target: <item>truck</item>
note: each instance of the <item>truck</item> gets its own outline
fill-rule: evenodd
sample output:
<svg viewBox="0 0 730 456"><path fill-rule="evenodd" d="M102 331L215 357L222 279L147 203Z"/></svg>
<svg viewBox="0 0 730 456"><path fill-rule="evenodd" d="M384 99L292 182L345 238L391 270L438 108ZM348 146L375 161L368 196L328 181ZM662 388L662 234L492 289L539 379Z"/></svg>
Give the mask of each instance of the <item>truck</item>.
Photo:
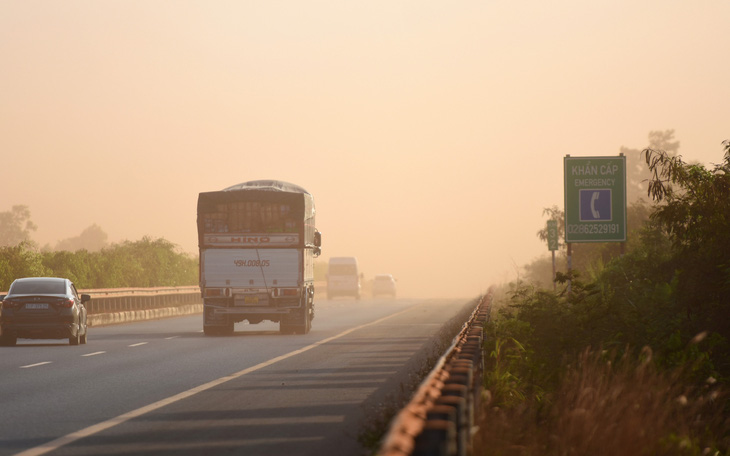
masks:
<svg viewBox="0 0 730 456"><path fill-rule="evenodd" d="M200 289L203 302L203 330L205 335L231 335L234 331L234 324L246 320L252 325L265 321L278 322L282 334L306 334L310 331L314 313L314 258L321 254L321 235L315 226L315 207L312 195L300 186L279 180L257 180L245 182L217 191L199 193L197 208Z"/></svg>
<svg viewBox="0 0 730 456"><path fill-rule="evenodd" d="M358 300L361 298L361 281L362 275L359 271L357 258L353 257L333 257L329 259L327 277L327 298L331 299L338 296L351 296Z"/></svg>

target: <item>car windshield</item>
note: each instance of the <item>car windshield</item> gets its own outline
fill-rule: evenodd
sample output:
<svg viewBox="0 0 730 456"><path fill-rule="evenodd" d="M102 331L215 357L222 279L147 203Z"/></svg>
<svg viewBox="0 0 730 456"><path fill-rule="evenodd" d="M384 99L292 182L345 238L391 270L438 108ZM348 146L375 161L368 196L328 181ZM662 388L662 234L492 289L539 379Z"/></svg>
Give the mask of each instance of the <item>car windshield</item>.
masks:
<svg viewBox="0 0 730 456"><path fill-rule="evenodd" d="M10 294L65 294L66 291L65 286L65 282L56 280L32 280L28 281L20 281L13 283L10 290Z"/></svg>

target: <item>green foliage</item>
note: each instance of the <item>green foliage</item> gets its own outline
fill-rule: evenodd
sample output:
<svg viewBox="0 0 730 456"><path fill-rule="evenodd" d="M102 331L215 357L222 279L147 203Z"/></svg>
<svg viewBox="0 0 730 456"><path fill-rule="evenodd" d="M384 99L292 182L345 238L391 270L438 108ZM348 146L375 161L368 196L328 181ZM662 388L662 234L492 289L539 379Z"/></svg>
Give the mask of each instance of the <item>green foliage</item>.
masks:
<svg viewBox="0 0 730 456"><path fill-rule="evenodd" d="M44 266L42 255L28 242L21 242L19 245L0 247L0 290L7 291L10 285L15 278L33 276L44 276L48 275L52 272Z"/></svg>
<svg viewBox="0 0 730 456"><path fill-rule="evenodd" d="M649 194L659 205L651 217L666 233L674 249L674 256L669 263L675 271L676 281L676 299L686 314L686 326L696 333L704 331L718 334L726 340L730 340L730 319L726 317L730 306L730 186L730 141L723 141L725 152L723 161L712 169L705 169L702 165L684 163L680 156L672 157L662 150L645 149L646 162L653 174L648 190ZM730 370L730 366L727 360L730 355L727 344L718 344L715 359L725 358L723 370Z"/></svg>
<svg viewBox="0 0 730 456"><path fill-rule="evenodd" d="M14 247L0 247L0 289L7 290L14 279L21 277L36 276L51 276L66 277L74 281L79 289L175 286L197 285L198 279L198 259L181 252L176 245L164 239L154 239L145 236L142 240L115 244L96 252L81 250L73 252L66 251L40 252L29 243L24 243Z"/></svg>

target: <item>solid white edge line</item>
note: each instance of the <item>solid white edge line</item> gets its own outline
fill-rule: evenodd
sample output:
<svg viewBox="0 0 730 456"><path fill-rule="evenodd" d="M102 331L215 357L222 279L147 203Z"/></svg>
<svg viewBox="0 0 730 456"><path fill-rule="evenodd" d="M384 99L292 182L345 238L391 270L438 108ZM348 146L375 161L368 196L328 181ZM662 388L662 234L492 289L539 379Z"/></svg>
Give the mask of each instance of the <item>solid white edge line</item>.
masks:
<svg viewBox="0 0 730 456"><path fill-rule="evenodd" d="M98 433L110 428L158 409L220 385L227 382L269 366L278 362L305 352L349 334L357 330L374 325L386 320L410 311L415 305L399 312L345 331L302 348L261 363L238 372L212 381L191 389L121 415L106 421L88 427L33 448L17 453L16 456L39 456L55 450L75 441Z"/></svg>

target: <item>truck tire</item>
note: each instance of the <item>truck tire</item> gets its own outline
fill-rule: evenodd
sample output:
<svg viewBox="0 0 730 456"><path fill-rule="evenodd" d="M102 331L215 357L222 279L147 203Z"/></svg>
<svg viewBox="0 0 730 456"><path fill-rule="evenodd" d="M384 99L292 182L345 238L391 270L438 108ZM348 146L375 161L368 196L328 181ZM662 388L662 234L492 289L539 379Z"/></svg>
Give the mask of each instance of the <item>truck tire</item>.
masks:
<svg viewBox="0 0 730 456"><path fill-rule="evenodd" d="M283 318L280 324L280 334L308 334L311 328L312 315L313 313L311 308L312 304L306 296L303 298L305 302L303 307L294 317L296 318Z"/></svg>
<svg viewBox="0 0 730 456"><path fill-rule="evenodd" d="M17 342L17 337L13 334L8 334L10 333L6 334L2 334L0 337L0 346L15 346Z"/></svg>
<svg viewBox="0 0 730 456"><path fill-rule="evenodd" d="M231 336L234 332L234 323L229 323L224 325L204 325L204 334L207 336Z"/></svg>

